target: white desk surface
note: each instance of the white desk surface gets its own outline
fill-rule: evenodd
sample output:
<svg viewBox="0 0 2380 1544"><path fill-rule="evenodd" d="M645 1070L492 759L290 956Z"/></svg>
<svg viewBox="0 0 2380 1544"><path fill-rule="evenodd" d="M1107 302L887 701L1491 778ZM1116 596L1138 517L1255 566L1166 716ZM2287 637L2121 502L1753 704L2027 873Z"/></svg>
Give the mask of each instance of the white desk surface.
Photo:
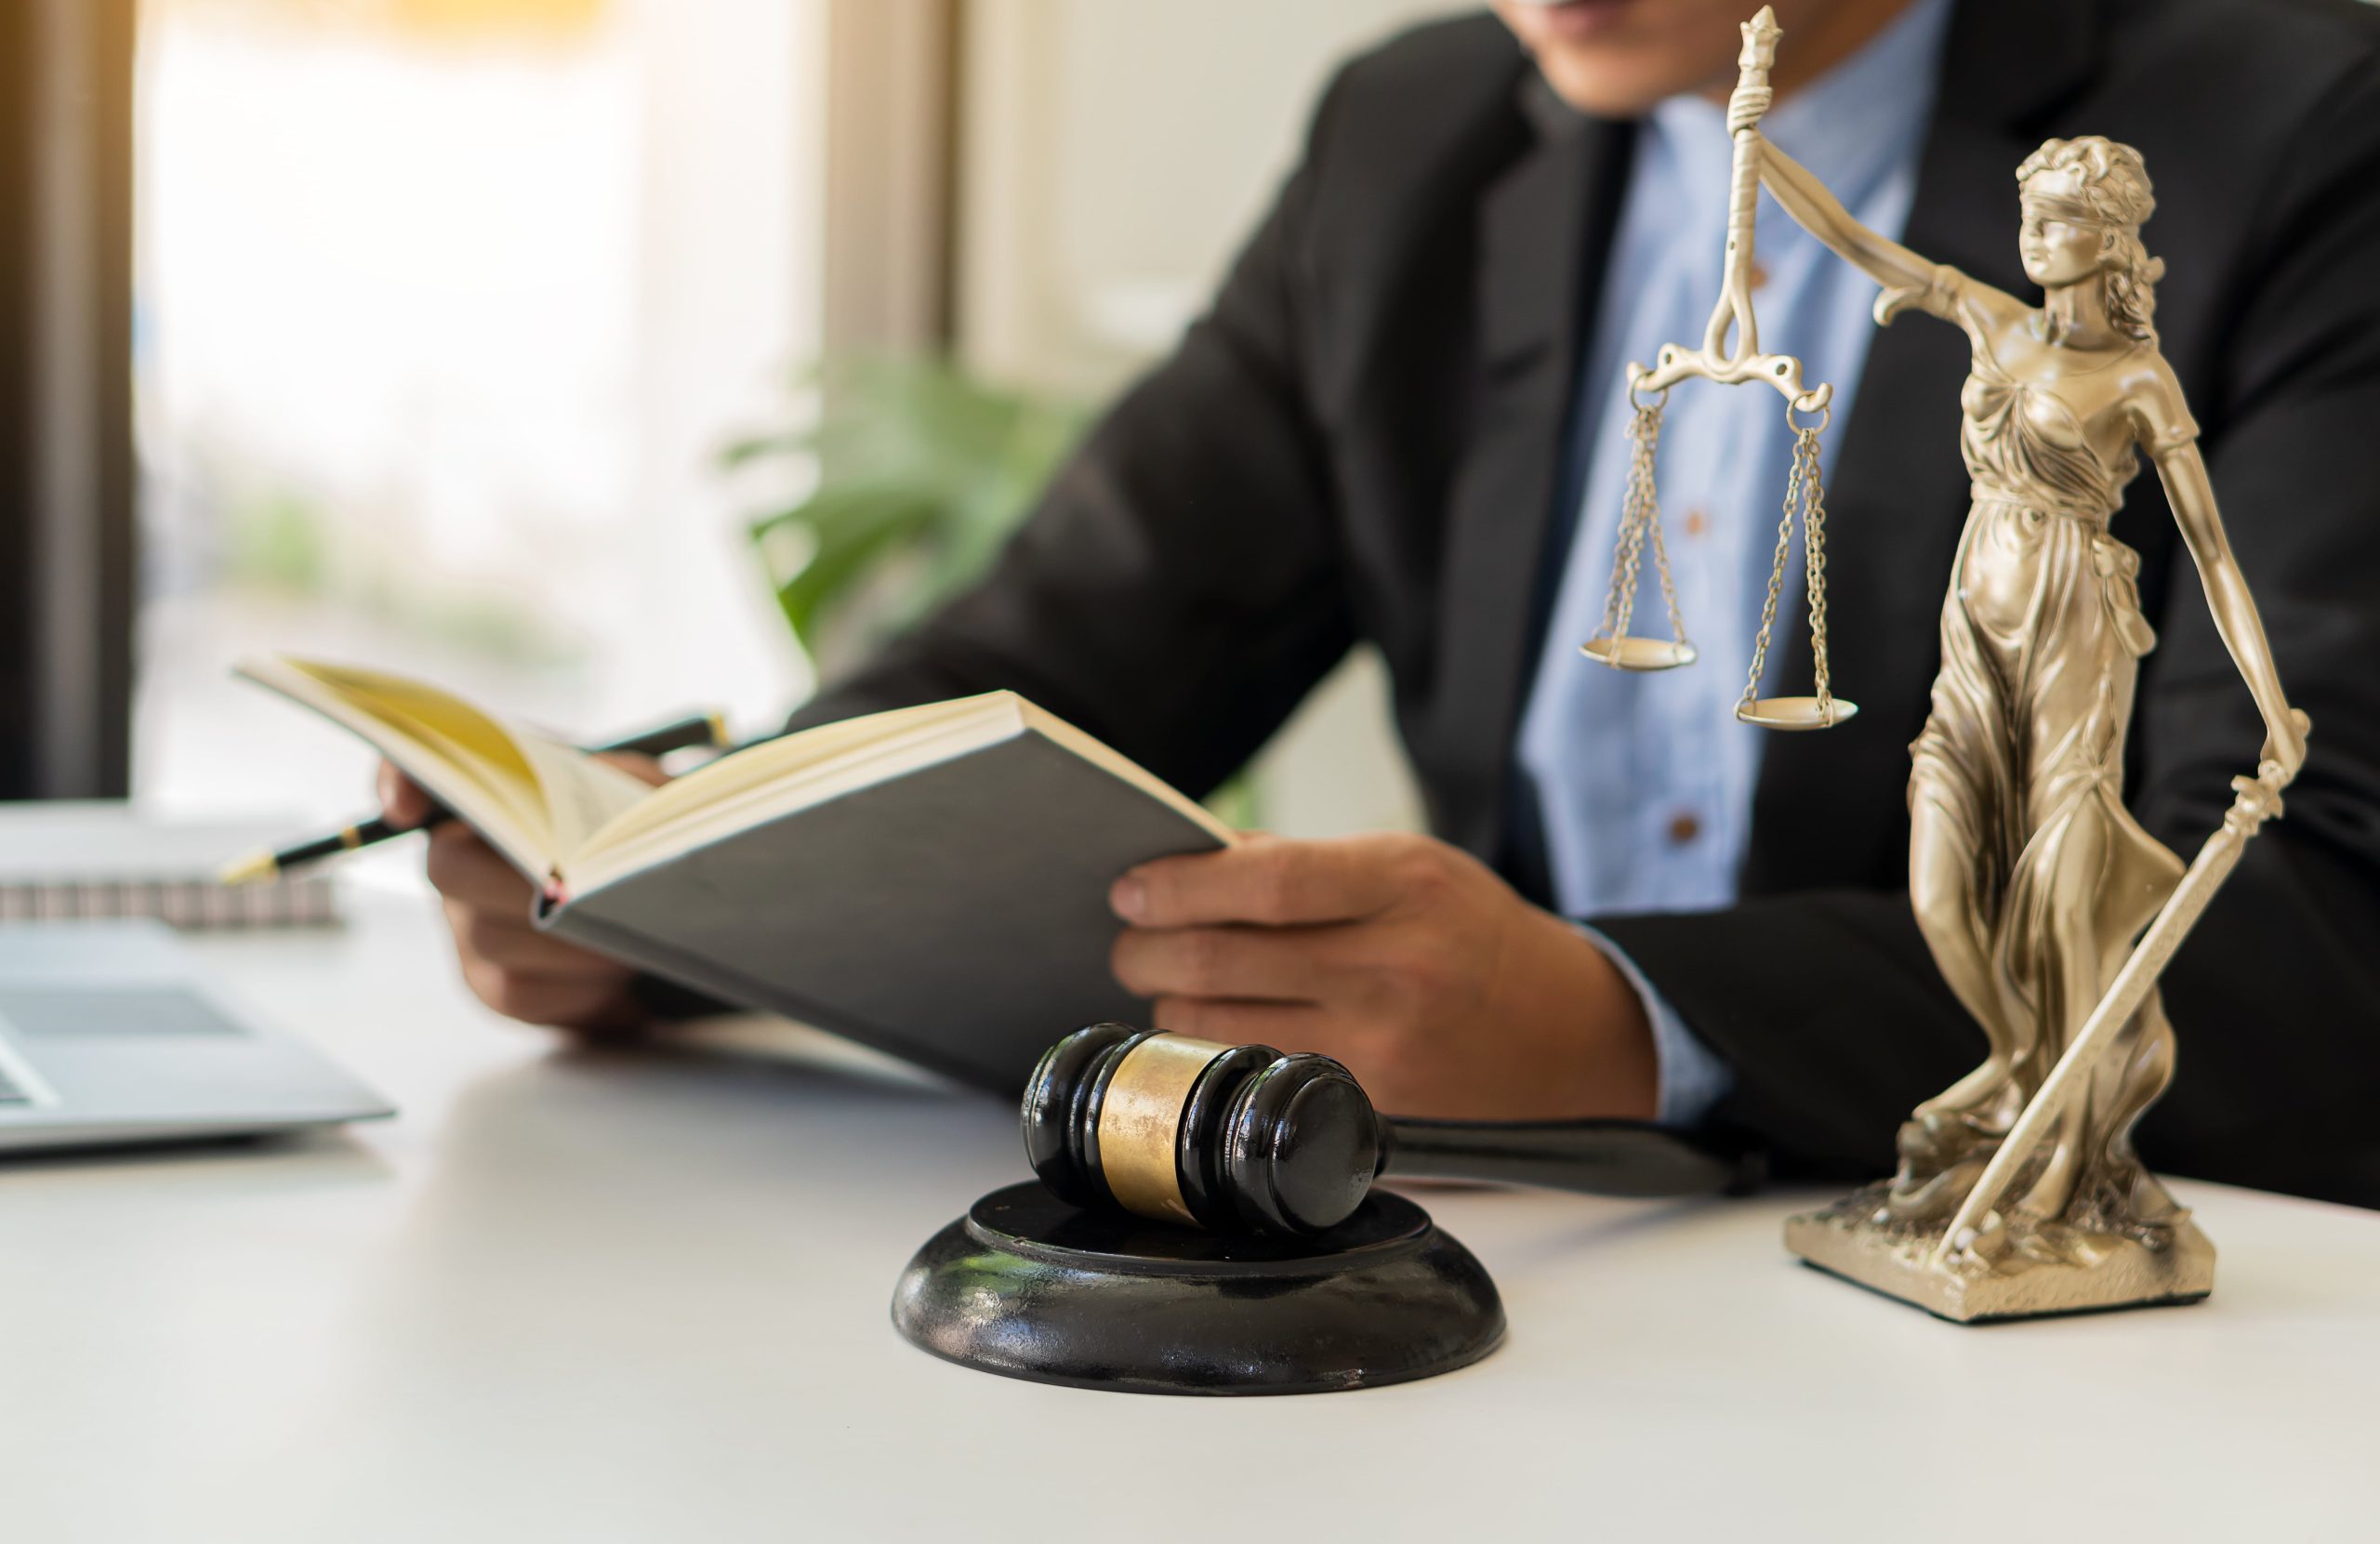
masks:
<svg viewBox="0 0 2380 1544"><path fill-rule="evenodd" d="M2275 1541L2380 1537L2380 1215L2205 1185L2181 1186L2222 1253L2215 1299L2191 1308L1980 1328L1953 1327L1796 1266L1779 1247L1778 1221L1806 1195L1664 1206L1480 1190L1423 1197L1497 1277L1512 1325L1506 1345L1473 1369L1406 1386L1299 1399L1173 1399L1057 1390L958 1369L907 1347L888 1326L889 1291L911 1250L982 1191L1023 1175L1012 1111L987 1100L843 1070L716 1056L563 1054L466 999L425 903L363 894L346 932L217 938L204 949L246 1003L322 1044L398 1099L398 1121L282 1145L0 1166L0 1539L13 1541L732 1541L907 1538L1980 1539L2039 1537Z"/></svg>

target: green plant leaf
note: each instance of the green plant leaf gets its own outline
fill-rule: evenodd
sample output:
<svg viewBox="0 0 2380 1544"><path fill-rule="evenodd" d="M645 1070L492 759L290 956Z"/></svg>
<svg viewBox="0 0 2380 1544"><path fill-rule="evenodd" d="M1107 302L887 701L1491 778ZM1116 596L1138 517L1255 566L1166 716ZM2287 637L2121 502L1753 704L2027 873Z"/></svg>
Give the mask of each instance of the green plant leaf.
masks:
<svg viewBox="0 0 2380 1544"><path fill-rule="evenodd" d="M815 443L816 430L812 429L784 430L732 441L719 451L720 464L732 470L754 461L785 455L808 453Z"/></svg>
<svg viewBox="0 0 2380 1544"><path fill-rule="evenodd" d="M920 492L881 485L824 490L804 504L760 524L760 528L796 524L810 531L815 543L806 562L790 575L774 576L778 604L804 650L815 652L818 632L865 575L881 561L904 548L933 521L938 508L933 498Z"/></svg>
<svg viewBox="0 0 2380 1544"><path fill-rule="evenodd" d="M813 459L819 482L809 499L750 521L750 534L791 628L814 657L819 635L850 608L868 637L906 624L979 576L1023 519L1087 419L1077 406L985 384L945 359L865 352L828 359L799 376L795 405L780 427L734 441L721 451L721 465L734 468L787 455ZM879 578L897 569L904 580L889 588Z"/></svg>

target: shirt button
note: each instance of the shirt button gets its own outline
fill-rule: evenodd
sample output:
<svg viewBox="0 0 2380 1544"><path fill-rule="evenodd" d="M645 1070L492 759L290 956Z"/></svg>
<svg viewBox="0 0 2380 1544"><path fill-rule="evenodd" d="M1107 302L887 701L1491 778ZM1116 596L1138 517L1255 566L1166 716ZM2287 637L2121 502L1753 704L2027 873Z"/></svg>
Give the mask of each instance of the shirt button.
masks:
<svg viewBox="0 0 2380 1544"><path fill-rule="evenodd" d="M1683 529L1689 537L1699 538L1707 532L1709 521L1703 509L1697 508L1688 510L1684 520Z"/></svg>
<svg viewBox="0 0 2380 1544"><path fill-rule="evenodd" d="M1747 277L1750 288L1756 291L1762 289L1767 282L1769 276L1764 266L1755 257L1751 263Z"/></svg>
<svg viewBox="0 0 2380 1544"><path fill-rule="evenodd" d="M1682 811L1673 815L1667 824L1666 834L1673 844L1681 846L1691 842L1699 835L1701 828L1700 821L1691 812Z"/></svg>

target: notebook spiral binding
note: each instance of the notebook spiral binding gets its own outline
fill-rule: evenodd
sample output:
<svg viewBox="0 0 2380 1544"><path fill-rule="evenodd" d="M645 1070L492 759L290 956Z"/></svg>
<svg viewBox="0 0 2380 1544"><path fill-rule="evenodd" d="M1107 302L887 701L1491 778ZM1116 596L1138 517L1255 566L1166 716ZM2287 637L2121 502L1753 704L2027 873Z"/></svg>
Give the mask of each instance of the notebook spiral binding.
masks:
<svg viewBox="0 0 2380 1544"><path fill-rule="evenodd" d="M336 887L328 874L306 874L233 888L201 879L23 880L0 883L0 922L100 918L153 917L183 930L333 926L341 920Z"/></svg>

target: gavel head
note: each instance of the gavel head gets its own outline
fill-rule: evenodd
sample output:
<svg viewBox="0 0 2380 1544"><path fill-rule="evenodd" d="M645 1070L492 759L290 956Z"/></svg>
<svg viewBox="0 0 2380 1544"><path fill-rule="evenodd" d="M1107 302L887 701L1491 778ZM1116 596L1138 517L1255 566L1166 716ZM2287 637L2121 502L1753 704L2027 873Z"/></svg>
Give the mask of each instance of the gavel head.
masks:
<svg viewBox="0 0 2380 1544"><path fill-rule="evenodd" d="M1024 1097L1021 1120L1029 1160L1042 1182L1063 1199L1085 1207L1119 1207L1141 1216L1225 1232L1318 1234L1344 1221L1361 1204L1384 1160L1384 1128L1361 1088L1340 1062L1314 1054L1285 1055L1267 1046L1231 1046L1103 1023L1078 1031L1054 1045L1039 1061Z"/></svg>

